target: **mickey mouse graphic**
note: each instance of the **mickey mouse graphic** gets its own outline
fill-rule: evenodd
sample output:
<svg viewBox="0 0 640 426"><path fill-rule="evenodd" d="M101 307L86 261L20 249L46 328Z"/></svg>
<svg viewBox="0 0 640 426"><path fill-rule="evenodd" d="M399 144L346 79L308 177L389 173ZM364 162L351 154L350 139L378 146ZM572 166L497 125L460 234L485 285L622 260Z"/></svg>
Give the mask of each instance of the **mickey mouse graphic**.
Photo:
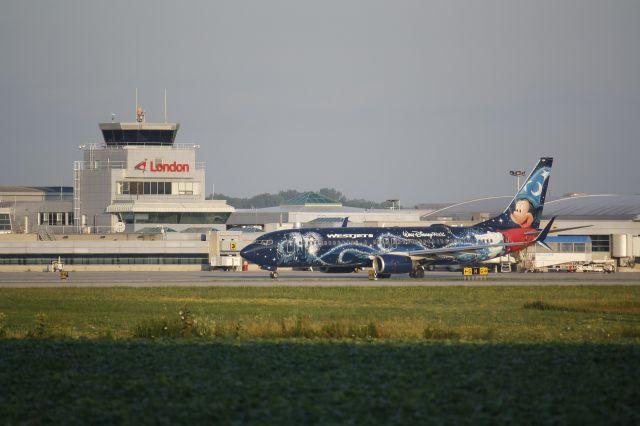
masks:
<svg viewBox="0 0 640 426"><path fill-rule="evenodd" d="M511 220L523 228L531 227L534 220L534 217L532 213L533 207L531 203L526 197L517 201L511 214Z"/></svg>

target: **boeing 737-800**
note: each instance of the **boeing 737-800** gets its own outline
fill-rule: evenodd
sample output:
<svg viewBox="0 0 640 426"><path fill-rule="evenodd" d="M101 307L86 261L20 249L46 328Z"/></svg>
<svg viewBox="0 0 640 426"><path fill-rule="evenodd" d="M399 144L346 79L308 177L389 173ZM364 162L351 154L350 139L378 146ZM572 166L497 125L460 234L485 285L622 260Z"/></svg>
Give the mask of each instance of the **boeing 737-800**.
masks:
<svg viewBox="0 0 640 426"><path fill-rule="evenodd" d="M372 267L378 277L387 278L394 274L408 274L412 277L424 277L425 267L438 264L474 264L521 250L535 243L545 245L543 241L550 230L555 218L551 219L544 229L538 229L544 205L553 159L546 157L540 160L503 213L498 216L469 227L451 227L440 224L424 227L377 227L305 228L266 233L240 251L242 257L271 272L271 278L278 278L278 267L313 268L328 272L351 272L363 267Z"/></svg>

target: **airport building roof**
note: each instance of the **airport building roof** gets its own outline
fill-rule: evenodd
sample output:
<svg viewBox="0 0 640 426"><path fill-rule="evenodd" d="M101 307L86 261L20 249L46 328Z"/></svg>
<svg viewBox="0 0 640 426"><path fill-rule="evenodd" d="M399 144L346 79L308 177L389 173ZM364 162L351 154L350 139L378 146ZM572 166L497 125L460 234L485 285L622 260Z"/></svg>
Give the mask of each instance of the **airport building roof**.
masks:
<svg viewBox="0 0 640 426"><path fill-rule="evenodd" d="M308 222L309 225L320 224L335 223L344 221L344 217L319 217Z"/></svg>
<svg viewBox="0 0 640 426"><path fill-rule="evenodd" d="M61 186L0 186L0 194L5 193L41 193L52 194L50 193L59 194L61 193L66 194L73 194L73 187Z"/></svg>
<svg viewBox="0 0 640 426"><path fill-rule="evenodd" d="M283 206L319 206L330 207L330 206L339 207L343 205L339 202L338 202L320 194L312 192L306 192L286 201Z"/></svg>
<svg viewBox="0 0 640 426"><path fill-rule="evenodd" d="M73 187L63 186L0 186L0 202L22 202L45 201L51 201L58 200L71 201L73 196Z"/></svg>
<svg viewBox="0 0 640 426"><path fill-rule="evenodd" d="M268 207L257 209L244 209L244 211L256 211L263 213L279 213L302 212L319 212L332 214L332 216L351 213L357 213L367 211L366 209L339 205L311 205L307 204L305 205L285 205L273 207Z"/></svg>
<svg viewBox="0 0 640 426"><path fill-rule="evenodd" d="M624 195L603 194L599 195L583 195L567 197L547 201L544 207L543 218L550 218L555 215L562 219L585 220L640 220L640 195ZM422 220L437 220L445 218L455 220L478 220L490 217L501 213L510 202L513 196L498 196L460 202L428 213L422 216Z"/></svg>
<svg viewBox="0 0 640 426"><path fill-rule="evenodd" d="M109 205L106 209L106 213L145 213L156 212L160 213L164 212L181 213L232 212L236 209L226 204L225 200L208 200L200 202L186 203L156 202L139 202L135 201L117 202Z"/></svg>

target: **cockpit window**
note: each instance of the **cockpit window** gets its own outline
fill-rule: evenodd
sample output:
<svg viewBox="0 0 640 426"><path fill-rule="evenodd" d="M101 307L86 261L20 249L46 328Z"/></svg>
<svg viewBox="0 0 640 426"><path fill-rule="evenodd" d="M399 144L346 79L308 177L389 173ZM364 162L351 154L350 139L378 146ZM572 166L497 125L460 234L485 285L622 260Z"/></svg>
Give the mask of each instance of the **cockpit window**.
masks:
<svg viewBox="0 0 640 426"><path fill-rule="evenodd" d="M256 240L255 243L256 244L260 245L269 246L273 244L273 241L271 240Z"/></svg>

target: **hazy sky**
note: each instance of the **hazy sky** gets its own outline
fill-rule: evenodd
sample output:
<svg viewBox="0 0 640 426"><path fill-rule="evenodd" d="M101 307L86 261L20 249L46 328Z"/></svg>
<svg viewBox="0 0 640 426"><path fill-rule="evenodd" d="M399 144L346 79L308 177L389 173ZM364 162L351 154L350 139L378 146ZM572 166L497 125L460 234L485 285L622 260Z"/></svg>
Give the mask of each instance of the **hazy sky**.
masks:
<svg viewBox="0 0 640 426"><path fill-rule="evenodd" d="M110 120L111 112L127 122L134 119L134 91L136 86L148 121L162 121L163 89L168 91L170 120L182 123L177 142L201 144L197 160L207 162L207 193L214 182L216 191L241 197L291 188L305 191L332 186L349 196L378 200L400 198L404 204L457 200L515 192L515 180L507 174L510 169L530 170L540 156L556 157L550 188L553 197L569 191L634 194L640 192L640 1L511 1L347 1L279 1L127 2L111 1L2 1L0 15L0 185L71 185L73 161L82 158L77 145L100 141L97 122Z"/></svg>

